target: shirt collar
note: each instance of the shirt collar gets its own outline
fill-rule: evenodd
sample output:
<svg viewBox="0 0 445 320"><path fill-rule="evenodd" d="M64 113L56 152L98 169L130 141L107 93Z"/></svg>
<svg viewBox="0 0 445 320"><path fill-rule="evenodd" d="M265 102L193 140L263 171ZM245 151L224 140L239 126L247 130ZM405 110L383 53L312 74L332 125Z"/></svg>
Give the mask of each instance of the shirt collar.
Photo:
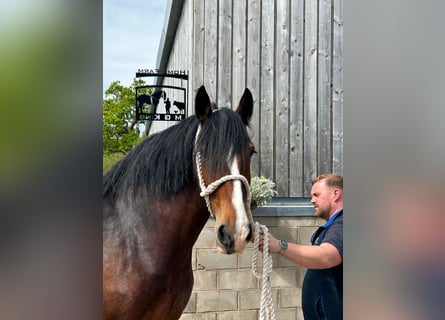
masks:
<svg viewBox="0 0 445 320"><path fill-rule="evenodd" d="M338 211L332 216L331 217L322 227L326 228L330 226L338 216L339 216L343 213L343 209L341 209Z"/></svg>

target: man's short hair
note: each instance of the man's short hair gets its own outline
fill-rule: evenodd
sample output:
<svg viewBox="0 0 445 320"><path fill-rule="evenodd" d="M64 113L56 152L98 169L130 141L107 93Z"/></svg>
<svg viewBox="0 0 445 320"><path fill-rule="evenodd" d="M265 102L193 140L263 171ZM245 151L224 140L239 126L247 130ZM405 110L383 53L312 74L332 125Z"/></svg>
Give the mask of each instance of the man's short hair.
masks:
<svg viewBox="0 0 445 320"><path fill-rule="evenodd" d="M325 184L330 187L339 188L343 190L343 177L339 175L335 174L322 174L312 180L312 185L320 181L325 181Z"/></svg>

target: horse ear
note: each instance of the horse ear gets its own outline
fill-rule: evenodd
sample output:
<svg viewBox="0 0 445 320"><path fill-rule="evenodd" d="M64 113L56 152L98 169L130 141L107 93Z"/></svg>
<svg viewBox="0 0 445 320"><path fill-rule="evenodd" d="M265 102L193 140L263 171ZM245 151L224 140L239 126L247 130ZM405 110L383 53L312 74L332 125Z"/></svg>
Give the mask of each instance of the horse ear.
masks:
<svg viewBox="0 0 445 320"><path fill-rule="evenodd" d="M251 93L249 89L247 88L246 88L241 98L238 106L236 110L236 111L241 117L244 124L244 125L248 126L251 117L253 112L253 98Z"/></svg>
<svg viewBox="0 0 445 320"><path fill-rule="evenodd" d="M205 89L204 85L202 85L198 90L195 100L195 113L200 122L202 123L208 119L212 113L212 109L210 99Z"/></svg>

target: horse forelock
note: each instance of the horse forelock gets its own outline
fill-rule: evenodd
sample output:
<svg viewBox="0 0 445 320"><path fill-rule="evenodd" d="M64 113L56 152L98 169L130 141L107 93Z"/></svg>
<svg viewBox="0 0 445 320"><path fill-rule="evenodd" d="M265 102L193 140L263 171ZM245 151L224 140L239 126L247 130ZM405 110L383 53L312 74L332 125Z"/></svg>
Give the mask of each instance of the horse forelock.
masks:
<svg viewBox="0 0 445 320"><path fill-rule="evenodd" d="M232 110L227 108L222 108L212 114L202 126L201 132L196 144L196 150L200 152L203 158L207 163L209 167L210 176L218 174L228 169L228 165L236 155L240 155L243 162L245 161L245 150L249 147L250 139L246 128L238 114Z"/></svg>

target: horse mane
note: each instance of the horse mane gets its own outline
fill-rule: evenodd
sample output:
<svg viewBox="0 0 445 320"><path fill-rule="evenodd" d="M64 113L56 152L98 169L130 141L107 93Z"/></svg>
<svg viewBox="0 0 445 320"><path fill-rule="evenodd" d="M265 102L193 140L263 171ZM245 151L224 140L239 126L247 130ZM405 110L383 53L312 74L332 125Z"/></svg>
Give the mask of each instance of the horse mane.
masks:
<svg viewBox="0 0 445 320"><path fill-rule="evenodd" d="M103 197L115 200L120 197L132 194L135 198L139 191L151 193L160 198L167 195L178 193L188 185L194 183L194 150L195 138L199 122L196 116L190 116L179 123L160 132L148 137L136 146L120 161L116 164L104 175L103 190ZM204 122L197 143L197 151L201 152L201 156L208 163L210 172L217 173L227 168L227 160L232 158L246 148L250 141L247 131L239 115L235 112L227 108L223 108L215 112Z"/></svg>

